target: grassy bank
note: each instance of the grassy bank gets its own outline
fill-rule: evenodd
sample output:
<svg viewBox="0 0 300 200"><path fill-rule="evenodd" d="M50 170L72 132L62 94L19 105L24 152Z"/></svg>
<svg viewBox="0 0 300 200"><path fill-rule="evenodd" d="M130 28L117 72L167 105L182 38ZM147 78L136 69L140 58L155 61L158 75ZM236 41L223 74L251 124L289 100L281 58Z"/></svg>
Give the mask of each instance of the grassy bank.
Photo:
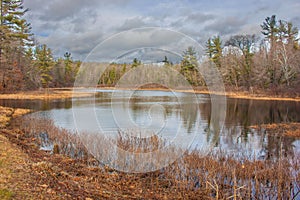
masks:
<svg viewBox="0 0 300 200"><path fill-rule="evenodd" d="M277 124L265 124L258 126L252 126L249 128L253 128L260 131L266 131L270 134L276 134L287 137L291 137L300 138L300 123L281 123Z"/></svg>
<svg viewBox="0 0 300 200"><path fill-rule="evenodd" d="M31 161L32 176L37 180L36 187L42 187L47 191L51 191L49 195L59 195L64 199L72 198L89 199L228 199L261 199L265 198L276 199L295 199L299 196L300 178L299 164L300 160L298 154L291 158L282 157L278 160L260 160L245 158L241 160L236 160L222 153L203 155L196 151L186 153L174 163L158 171L140 174L125 173L119 172L100 163L89 154L79 140L66 131L55 127L51 121L24 119L22 123L16 122L14 130L4 134L14 144L25 151ZM121 136L117 143L120 147L130 151L146 152L147 149L140 149L145 141L129 140ZM46 134L49 139L56 147L49 151L40 151L39 147L43 141L40 134ZM157 146L157 140L150 140L149 146Z"/></svg>
<svg viewBox="0 0 300 200"><path fill-rule="evenodd" d="M28 110L29 109L16 109L4 107L0 106L0 128L4 128L9 125L10 121L14 118L16 118L20 116L24 115L32 111Z"/></svg>
<svg viewBox="0 0 300 200"><path fill-rule="evenodd" d="M210 92L205 88L196 88L192 90L188 89L181 89L171 90L174 92L179 92L201 94L211 94L222 95L226 96L230 98L249 99L258 100L267 100L290 101L295 101L300 102L300 95L278 94L274 94L271 92L261 91L253 92L249 92L234 90L229 90L224 93L220 92ZM91 96L94 94L91 92L80 92L79 90L74 93L72 88L53 88L48 90L29 91L25 92L19 92L11 94L0 94L0 99L11 99L44 100L66 99L75 97L75 98ZM161 87L154 86L142 87L136 90L145 90L166 91L170 91L170 89ZM121 90L133 90L133 88L107 87L100 87L97 89L112 90L116 89Z"/></svg>
<svg viewBox="0 0 300 200"><path fill-rule="evenodd" d="M51 194L42 186L36 183L36 176L32 172L32 167L31 167L34 163L31 158L22 147L18 138L20 131L18 130L12 130L7 126L10 124L12 119L19 117L31 111L30 110L9 108L0 106L0 163L0 199L6 200L13 199L46 199L50 197L53 199L60 199L59 195ZM14 139L13 141L9 135L13 133L14 135ZM31 144L27 145L30 146Z"/></svg>
<svg viewBox="0 0 300 200"><path fill-rule="evenodd" d="M30 91L22 92L18 92L10 94L0 94L0 99L16 99L23 100L21 99L32 100L47 100L64 99L73 98L73 97L77 98L81 97L85 97L93 95L92 93L86 92L73 92L73 89L71 88L54 88L52 89L44 90Z"/></svg>

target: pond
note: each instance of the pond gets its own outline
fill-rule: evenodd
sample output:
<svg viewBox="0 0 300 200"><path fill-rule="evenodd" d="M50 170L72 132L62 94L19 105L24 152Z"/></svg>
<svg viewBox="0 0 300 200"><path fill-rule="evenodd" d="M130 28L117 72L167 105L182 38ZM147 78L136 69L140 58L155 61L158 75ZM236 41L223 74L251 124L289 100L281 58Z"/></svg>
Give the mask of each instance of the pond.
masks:
<svg viewBox="0 0 300 200"><path fill-rule="evenodd" d="M179 136L180 143L185 144L189 149L202 148L202 149L209 148L213 150L220 150L235 156L251 156L259 159L270 158L276 158L280 155L293 156L296 152L300 152L300 141L295 138L285 137L269 134L263 131L259 132L248 126L272 123L289 122L300 122L300 102L288 101L275 101L240 99L227 98L226 105L226 117L222 128L217 129L211 117L211 100L210 95L185 93L165 91L149 91L103 90L98 89L93 97L77 98L70 100L40 101L0 100L0 105L4 106L28 108L38 111L30 115L35 117L52 119L56 125L74 132L97 132L114 137L120 131L135 132L139 134L156 134L169 141ZM283 150L284 154L280 154Z"/></svg>

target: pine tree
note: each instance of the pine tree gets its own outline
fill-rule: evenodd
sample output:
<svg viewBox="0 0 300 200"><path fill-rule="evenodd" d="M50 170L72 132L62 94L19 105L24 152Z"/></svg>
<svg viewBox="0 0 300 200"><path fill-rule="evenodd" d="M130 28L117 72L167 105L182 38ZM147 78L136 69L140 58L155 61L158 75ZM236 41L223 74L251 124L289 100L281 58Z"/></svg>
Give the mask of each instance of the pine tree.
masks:
<svg viewBox="0 0 300 200"><path fill-rule="evenodd" d="M72 78L73 80L72 73L72 62L71 53L67 52L64 55L65 72L65 80L67 85L71 84L69 83L73 81Z"/></svg>
<svg viewBox="0 0 300 200"><path fill-rule="evenodd" d="M213 61L218 68L221 68L221 64L222 50L222 42L219 36L216 37L208 39L208 41L206 45L207 50L206 51L208 54L211 61Z"/></svg>
<svg viewBox="0 0 300 200"><path fill-rule="evenodd" d="M9 80L20 79L20 77L14 77L13 74L15 73L10 73L10 71L20 71L20 69L24 75L24 70L21 66L21 64L26 55L26 50L32 43L32 35L30 32L31 28L29 23L23 18L25 13L29 10L23 8L23 0L0 0L0 68L2 72L2 88L9 88L9 87L5 80ZM9 73L11 77L7 77Z"/></svg>
<svg viewBox="0 0 300 200"><path fill-rule="evenodd" d="M46 44L36 47L35 56L36 58L35 63L35 67L39 70L40 78L41 83L44 88L48 88L50 83L52 79L51 72L51 70L54 64L54 62L51 50L52 49L48 48L47 48Z"/></svg>
<svg viewBox="0 0 300 200"><path fill-rule="evenodd" d="M277 20L275 15L270 16L272 17L267 17L261 26L263 30L262 29L262 33L270 43L270 49L267 51L266 56L267 63L266 68L266 73L269 78L267 84L273 87L275 87L284 82L288 85L290 84L289 81L294 78L294 74L295 70L290 66L289 62L291 54L295 54L292 49L298 49L298 30L291 22L287 22L283 20Z"/></svg>
<svg viewBox="0 0 300 200"><path fill-rule="evenodd" d="M39 74L37 69L33 67L34 54L34 50L32 48L28 48L25 52L25 63L24 63L26 67L25 66L25 71L24 75L26 80L26 84L30 87L28 88L37 88L39 81Z"/></svg>
<svg viewBox="0 0 300 200"><path fill-rule="evenodd" d="M133 68L137 67L137 66L141 65L141 61L140 61L136 58L135 57L131 66Z"/></svg>
<svg viewBox="0 0 300 200"><path fill-rule="evenodd" d="M212 47L214 46L212 46L212 42L211 38L209 38L206 44L206 52L208 55L210 60L211 58L212 60L213 52L214 51Z"/></svg>
<svg viewBox="0 0 300 200"><path fill-rule="evenodd" d="M164 60L162 61L164 64L164 66L170 66L171 64L167 57L168 56L164 56Z"/></svg>
<svg viewBox="0 0 300 200"><path fill-rule="evenodd" d="M265 35L266 38L270 40L271 45L271 49L273 45L274 46L277 39L278 34L278 29L276 15L272 15L271 17L267 17L261 26L262 30L262 34Z"/></svg>
<svg viewBox="0 0 300 200"><path fill-rule="evenodd" d="M9 44L13 43L16 45L14 46L22 47L19 49L23 52L25 51L22 48L27 47L32 45L32 38L31 38L33 34L30 33L31 29L30 23L27 23L27 22L24 18L25 13L29 10L23 8L23 1L21 0L0 0L1 11L0 15L1 21L0 27L1 26L0 30L2 30L1 39L4 40L6 39Z"/></svg>
<svg viewBox="0 0 300 200"><path fill-rule="evenodd" d="M181 62L181 71L180 69L181 74L183 74L189 83L193 85L197 85L199 80L197 66L198 68L197 54L194 48L192 47L188 47L187 50L184 51L182 56L183 58Z"/></svg>
<svg viewBox="0 0 300 200"><path fill-rule="evenodd" d="M293 26L294 25L290 22L285 21L283 20L279 20L278 31L278 36L281 42L289 44L295 48L299 47L298 46L298 39L299 41L298 34L298 28Z"/></svg>

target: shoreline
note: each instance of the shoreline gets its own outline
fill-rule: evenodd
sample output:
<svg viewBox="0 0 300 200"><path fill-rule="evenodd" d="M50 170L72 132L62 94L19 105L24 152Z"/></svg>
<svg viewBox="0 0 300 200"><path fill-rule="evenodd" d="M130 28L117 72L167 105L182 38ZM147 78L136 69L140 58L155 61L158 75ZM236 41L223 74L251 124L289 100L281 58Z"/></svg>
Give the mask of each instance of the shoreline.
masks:
<svg viewBox="0 0 300 200"><path fill-rule="evenodd" d="M106 90L128 90L151 91L168 91L184 93L191 93L208 95L212 94L224 96L228 98L240 99L259 100L283 101L291 101L300 102L300 97L281 97L260 93L262 94L251 94L247 92L243 92L225 91L225 93L221 92L216 92L212 93L206 90L202 89L193 89L195 90L187 89L178 89L172 90L165 88L154 87L144 88L128 88L106 87L97 87L97 89ZM73 89L75 88L49 88L48 92L43 90L27 91L18 92L16 93L0 94L0 99L5 100L51 100L66 99L75 98L88 97L93 96L94 92L84 92L76 91L74 94Z"/></svg>
<svg viewBox="0 0 300 200"><path fill-rule="evenodd" d="M179 89L171 90L164 88L139 88L136 90L142 91L170 91L184 93L191 93L208 95L213 94L222 96L226 96L228 98L241 99L258 100L262 100L281 101L291 101L300 102L300 97L281 97L263 94L250 94L243 92L241 92L225 91L225 94L220 92L218 92L212 93L206 90L200 90L194 89L196 90ZM135 90L134 88L125 88L107 87L98 87L98 89L109 90Z"/></svg>
<svg viewBox="0 0 300 200"><path fill-rule="evenodd" d="M252 191L252 184L248 185L249 180L254 181L257 176L260 181L270 181L274 186L271 191L276 191L276 183L282 179L273 174L286 174L287 177L293 177L286 181L284 187L290 186L290 180L294 180L297 175L293 176L288 176L296 169L297 165L289 165L286 161L270 163L268 160L247 160L243 163L239 160L223 157L218 158L212 155L202 156L196 153L185 155L187 159L184 164L187 168L180 169L176 165L164 168L167 173L161 172L150 172L141 174L127 173L115 170L106 165L101 165L102 162L87 154L86 158L74 158L64 152L62 147L66 147L65 142L69 143L71 138L64 140L64 135L52 128L51 123L46 125L30 120L33 124L27 131L15 124L9 129L4 128L0 130L0 155L2 156L0 168L1 175L0 188L0 197L7 199L122 199L165 199L166 195L173 199L182 194L184 199L196 198L200 196L210 197L214 194L214 190L208 190L205 185L196 189L185 189L195 182L186 182L186 179L178 179L178 174L187 169L197 172L201 169L207 169L206 173L212 174L212 178L207 179L207 176L200 176L199 181L212 182L217 186L223 186L228 177L232 180L235 178L241 181L243 185ZM58 146L59 152L44 151L40 149L38 134L28 130L37 130L38 125L44 128L49 135L54 133L61 135L62 145ZM0 115L8 116L12 119L27 113L25 112L16 112L12 108L4 107L0 107ZM228 189L224 188L219 191L227 195ZM275 127L275 131L284 128L289 128L285 126ZM264 191L265 187L262 184L257 191ZM221 173L221 178L216 182L214 178ZM297 163L299 157L295 156L293 163ZM228 185L231 192L236 186ZM293 124L292 130L300 126ZM263 192L257 195L265 195ZM236 172L232 174L232 169ZM257 168L261 169L257 172Z"/></svg>

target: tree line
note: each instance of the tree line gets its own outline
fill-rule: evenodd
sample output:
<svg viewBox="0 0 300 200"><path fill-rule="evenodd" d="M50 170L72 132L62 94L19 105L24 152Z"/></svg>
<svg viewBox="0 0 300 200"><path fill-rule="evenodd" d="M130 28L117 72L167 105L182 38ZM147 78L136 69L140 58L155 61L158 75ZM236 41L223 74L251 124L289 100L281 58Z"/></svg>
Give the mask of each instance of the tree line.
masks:
<svg viewBox="0 0 300 200"><path fill-rule="evenodd" d="M253 88L270 89L274 90L287 88L300 90L297 86L299 85L300 61L300 52L298 40L298 28L294 27L292 23L282 20L277 20L275 14L270 17L267 17L261 25L261 32L264 37L261 41L258 36L248 34L231 36L222 47L222 42L219 36L209 39L206 46L208 55L211 61L213 61L220 71L227 86L231 86L237 88L241 87L247 89Z"/></svg>
<svg viewBox="0 0 300 200"><path fill-rule="evenodd" d="M284 91L299 92L300 78L299 79L300 70L300 53L298 33L298 29L290 22L281 19L277 20L276 16L272 15L264 20L261 25L261 31L263 39L256 35L245 34L241 35L233 35L224 42L220 36L216 36L208 39L206 43L206 55L207 59L214 63L223 78L226 87L232 90L244 90L253 91L254 89L263 90L269 90L277 92ZM22 0L0 0L0 92L10 92L16 90L21 90L54 87L65 87L72 86L78 73L81 62L72 60L71 53L67 52L60 58L54 59L51 49L44 44L39 44L35 41L34 36L31 32L31 24L26 21L24 16L29 10L24 8ZM180 63L174 64L165 56L162 61L166 67L170 67L181 73L192 86L197 87L205 86L205 82L198 69L201 67L197 61L197 53L193 47L189 47L182 54L182 59ZM124 64L111 63L99 79L99 85L105 85L114 86L122 76L130 70L141 65L143 63L136 58L130 63L122 63Z"/></svg>
<svg viewBox="0 0 300 200"><path fill-rule="evenodd" d="M256 90L267 91L274 93L278 93L300 94L300 53L298 33L298 28L294 26L291 22L276 19L276 15L272 15L264 20L261 25L261 33L263 37L256 35L247 34L233 35L224 42L220 36L211 37L207 40L205 48L206 52L206 57L211 61L221 74L225 85L228 90L239 90L252 92ZM188 47L182 54L182 61L178 64L172 64L165 55L164 61L164 66L171 67L181 73L190 84L195 87L207 86L204 79L199 72L199 67L201 67L197 59L198 54L193 47ZM135 58L131 64L111 64L100 79L99 84L108 85L115 85L118 81L120 77L131 69L143 64Z"/></svg>
<svg viewBox="0 0 300 200"><path fill-rule="evenodd" d="M27 22L24 16L29 10L24 8L22 0L0 0L0 92L10 92L18 90L30 90L45 87L59 87L72 86L76 75L80 65L80 61L73 61L71 54L67 52L62 58L54 59L51 49L44 44L38 44L35 40L34 36L31 32L31 24Z"/></svg>

